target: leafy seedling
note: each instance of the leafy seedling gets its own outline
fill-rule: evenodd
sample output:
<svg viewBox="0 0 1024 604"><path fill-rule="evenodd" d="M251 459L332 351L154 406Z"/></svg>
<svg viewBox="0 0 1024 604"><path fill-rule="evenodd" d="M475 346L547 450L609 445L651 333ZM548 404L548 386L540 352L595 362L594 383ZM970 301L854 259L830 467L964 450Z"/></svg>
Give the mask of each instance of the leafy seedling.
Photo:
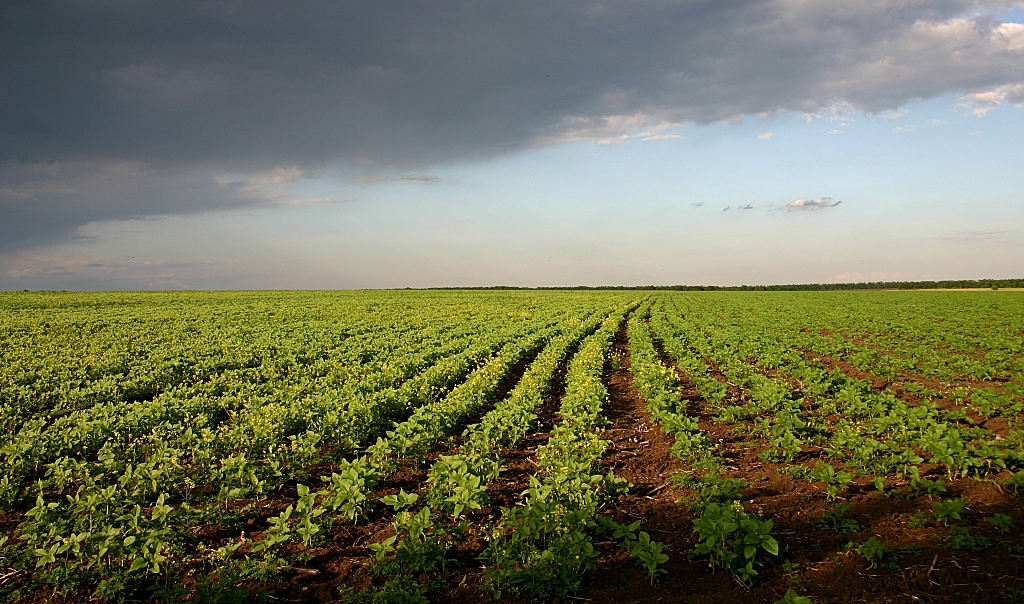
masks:
<svg viewBox="0 0 1024 604"><path fill-rule="evenodd" d="M938 496L947 491L944 481L940 479L933 480L925 479L920 476L920 469L916 466L911 466L910 471L911 478L910 483L911 489L916 493L925 492L931 496Z"/></svg>
<svg viewBox="0 0 1024 604"><path fill-rule="evenodd" d="M649 533L641 531L636 542L631 551L631 556L638 559L644 567L649 573L649 577L652 585L657 574L668 572L658 566L667 562L669 558L666 554L662 553L665 546L660 542L651 540Z"/></svg>
<svg viewBox="0 0 1024 604"><path fill-rule="evenodd" d="M871 568L875 568L876 564L884 558L889 552L888 548L873 536L861 544L853 550L860 554L869 562Z"/></svg>
<svg viewBox="0 0 1024 604"><path fill-rule="evenodd" d="M708 556L710 568L727 568L745 583L749 583L757 573L754 566L761 563L756 557L759 551L763 551L772 556L777 556L779 551L778 543L770 534L773 524L772 520L761 521L744 511L738 503L724 506L712 503L705 508L704 513L693 521L695 533L699 533L699 541L694 550L693 555Z"/></svg>
<svg viewBox="0 0 1024 604"><path fill-rule="evenodd" d="M798 595L793 588L789 588L785 595L780 599L775 601L774 604L810 604L810 598Z"/></svg>
<svg viewBox="0 0 1024 604"><path fill-rule="evenodd" d="M938 502L933 502L932 505L936 510L933 515L936 520L944 524L948 525L951 520L962 521L962 513L967 506L967 502L957 499L955 500L946 500Z"/></svg>
<svg viewBox="0 0 1024 604"><path fill-rule="evenodd" d="M668 572L657 567L668 560L668 556L662 552L666 546L662 543L651 539L649 534L643 531L638 531L641 521L637 520L627 525L619 524L604 516L597 516L597 524L596 533L601 534L610 533L611 537L620 543L622 547L629 549L631 557L637 559L648 571L652 585L657 574Z"/></svg>
<svg viewBox="0 0 1024 604"><path fill-rule="evenodd" d="M836 499L840 490L853 479L853 474L846 471L837 471L829 464L819 463L815 469L809 473L810 478L822 482L826 484L826 493L829 500L832 501Z"/></svg>
<svg viewBox="0 0 1024 604"><path fill-rule="evenodd" d="M912 515L908 520L907 526L912 529L916 529L923 528L927 526L928 518L927 513L919 511Z"/></svg>
<svg viewBox="0 0 1024 604"><path fill-rule="evenodd" d="M1005 483L1006 486L1013 490L1015 495L1019 495L1020 490L1024 488L1024 471L1019 471L1014 474L1010 480Z"/></svg>
<svg viewBox="0 0 1024 604"><path fill-rule="evenodd" d="M376 543L371 543L366 546L375 553L374 557L376 562L382 562L387 554L395 551L395 542L397 541L398 535L393 535L382 542Z"/></svg>
<svg viewBox="0 0 1024 604"><path fill-rule="evenodd" d="M970 527L964 526L952 526L950 529L950 540L946 546L950 549L964 551L979 552L983 551L991 547L991 543L986 537L973 533Z"/></svg>
<svg viewBox="0 0 1024 604"><path fill-rule="evenodd" d="M984 521L994 525L999 529L1001 533L1007 534L1011 532L1013 526L1013 522L1010 516L998 513L991 516L984 518Z"/></svg>
<svg viewBox="0 0 1024 604"><path fill-rule="evenodd" d="M839 506L833 511L825 513L824 517L819 523L822 527L839 533L850 533L859 531L859 523L854 519L845 517L846 512L852 507L848 502Z"/></svg>
<svg viewBox="0 0 1024 604"><path fill-rule="evenodd" d="M399 493L382 497L381 502L391 507L396 511L399 511L412 505L418 498L418 494L414 493L407 493L401 488Z"/></svg>
<svg viewBox="0 0 1024 604"><path fill-rule="evenodd" d="M787 560L781 566L783 572L790 583L797 585L801 584L803 580L799 573L800 564Z"/></svg>

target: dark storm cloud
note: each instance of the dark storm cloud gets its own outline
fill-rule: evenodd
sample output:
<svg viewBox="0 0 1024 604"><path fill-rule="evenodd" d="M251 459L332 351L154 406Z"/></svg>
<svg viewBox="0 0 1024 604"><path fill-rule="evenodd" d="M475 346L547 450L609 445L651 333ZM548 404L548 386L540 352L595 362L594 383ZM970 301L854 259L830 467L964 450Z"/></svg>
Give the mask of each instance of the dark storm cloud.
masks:
<svg viewBox="0 0 1024 604"><path fill-rule="evenodd" d="M5 2L0 9L0 162L1 246L8 248L49 240L88 220L268 203L266 191L225 185L212 177L227 171L261 173L289 165L309 170L333 161L399 171L577 139L612 139L624 131L680 122L704 123L784 110L815 112L831 106L871 112L896 108L909 100L954 92L978 94L1024 82L1020 31L983 17L957 19L967 11L1010 6L1011 2L772 0L473 2L171 2L106 0L69 2ZM49 166L50 176L33 180L24 172Z"/></svg>

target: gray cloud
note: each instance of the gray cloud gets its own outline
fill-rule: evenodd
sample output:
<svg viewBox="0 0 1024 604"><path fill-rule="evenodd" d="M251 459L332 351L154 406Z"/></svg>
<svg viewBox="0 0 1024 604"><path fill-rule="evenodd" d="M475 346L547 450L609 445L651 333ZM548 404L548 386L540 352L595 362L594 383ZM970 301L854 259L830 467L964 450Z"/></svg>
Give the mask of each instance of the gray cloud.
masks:
<svg viewBox="0 0 1024 604"><path fill-rule="evenodd" d="M57 256L41 256L28 253L18 253L5 258L4 267L5 276L12 279L29 279L39 288L106 289L116 290L129 289L174 289L228 282L242 275L226 275L219 271L220 262L183 262L137 259L133 257L111 258L101 262L88 261L81 258Z"/></svg>
<svg viewBox="0 0 1024 604"><path fill-rule="evenodd" d="M241 205L273 204L280 192L271 192L268 184L263 187L231 183L220 185L214 179L215 173L208 168L183 165L163 165L137 161L91 160L0 165L0 181L7 185L0 194L0 251L29 247L35 244L68 239L75 228L94 220L108 218L134 218L169 213L198 212Z"/></svg>
<svg viewBox="0 0 1024 604"><path fill-rule="evenodd" d="M306 174L331 162L404 169L493 155L538 145L588 139L605 143L673 138L663 130L682 122L736 121L747 115L793 110L813 113L838 108L876 113L896 109L909 100L961 92L963 109L980 114L1005 102L1018 102L1024 77L1024 26L997 23L988 17L961 17L969 11L1006 8L1014 2L961 0L852 2L772 0L478 2L440 1L427 4L411 1L290 3L213 1L60 3L41 1L0 5L0 163L0 238L7 249L55 239L88 220L288 202L287 183L225 183L213 180L222 173L267 174L287 166ZM28 175L51 170L45 179Z"/></svg>

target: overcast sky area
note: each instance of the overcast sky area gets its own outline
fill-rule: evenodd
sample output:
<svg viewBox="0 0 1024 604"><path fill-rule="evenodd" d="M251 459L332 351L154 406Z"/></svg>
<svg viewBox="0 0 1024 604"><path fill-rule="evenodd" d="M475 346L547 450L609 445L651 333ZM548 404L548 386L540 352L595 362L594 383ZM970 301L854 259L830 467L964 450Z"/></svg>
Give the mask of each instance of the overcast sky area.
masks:
<svg viewBox="0 0 1024 604"><path fill-rule="evenodd" d="M747 284L1024 277L1024 1L948 0L747 0L266 2L110 0L0 4L0 290L307 288L311 289L499 285Z"/></svg>

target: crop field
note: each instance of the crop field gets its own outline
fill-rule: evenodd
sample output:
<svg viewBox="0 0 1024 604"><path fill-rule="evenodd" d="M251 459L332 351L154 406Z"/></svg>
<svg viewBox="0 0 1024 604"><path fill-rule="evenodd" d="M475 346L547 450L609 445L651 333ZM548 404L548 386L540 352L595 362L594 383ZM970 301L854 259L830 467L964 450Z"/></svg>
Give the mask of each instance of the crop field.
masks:
<svg viewBox="0 0 1024 604"><path fill-rule="evenodd" d="M979 602L1024 601L1024 292L928 292L379 291L375 292L0 293L0 602L493 602Z"/></svg>

